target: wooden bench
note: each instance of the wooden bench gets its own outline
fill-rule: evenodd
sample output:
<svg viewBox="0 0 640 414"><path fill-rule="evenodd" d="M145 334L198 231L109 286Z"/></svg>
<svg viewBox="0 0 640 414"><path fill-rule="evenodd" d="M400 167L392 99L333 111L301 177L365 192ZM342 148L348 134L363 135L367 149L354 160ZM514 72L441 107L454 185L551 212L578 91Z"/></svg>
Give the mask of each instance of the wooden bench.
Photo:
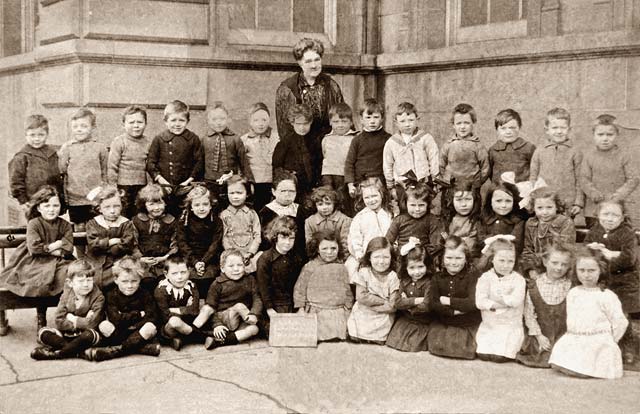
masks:
<svg viewBox="0 0 640 414"><path fill-rule="evenodd" d="M0 288L0 336L6 335L9 330L9 325L6 316L6 310L37 308L40 307L56 307L58 303L60 295L45 297L21 297L3 288ZM0 238L1 262L3 269L6 263L5 249L10 249L18 247L26 238L26 228L22 227L8 228L4 228L0 227ZM74 245L86 245L86 238L84 232L78 232L74 234Z"/></svg>

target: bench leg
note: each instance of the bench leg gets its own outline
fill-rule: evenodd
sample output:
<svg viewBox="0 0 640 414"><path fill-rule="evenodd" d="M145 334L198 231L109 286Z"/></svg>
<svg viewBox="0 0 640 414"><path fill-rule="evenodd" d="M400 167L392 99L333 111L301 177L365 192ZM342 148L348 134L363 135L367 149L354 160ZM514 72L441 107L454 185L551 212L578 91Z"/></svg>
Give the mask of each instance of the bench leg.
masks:
<svg viewBox="0 0 640 414"><path fill-rule="evenodd" d="M6 314L4 310L0 310L0 336L4 336L7 334L9 330L9 326L8 321L6 318Z"/></svg>

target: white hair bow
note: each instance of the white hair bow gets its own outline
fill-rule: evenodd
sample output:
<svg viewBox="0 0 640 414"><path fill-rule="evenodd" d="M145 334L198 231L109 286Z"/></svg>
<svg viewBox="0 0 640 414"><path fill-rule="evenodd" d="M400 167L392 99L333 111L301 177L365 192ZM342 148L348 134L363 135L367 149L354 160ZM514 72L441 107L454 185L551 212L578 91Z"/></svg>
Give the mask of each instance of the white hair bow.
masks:
<svg viewBox="0 0 640 414"><path fill-rule="evenodd" d="M535 182L527 181L515 183L515 174L512 170L501 174L501 181L517 186L521 200L519 203L519 208L527 208L530 204L530 196L532 192L540 188L546 187L548 186L544 179L540 176Z"/></svg>
<svg viewBox="0 0 640 414"><path fill-rule="evenodd" d="M233 170L231 170L231 171L227 173L222 175L217 181L218 186L219 185L222 185L230 178L234 175Z"/></svg>
<svg viewBox="0 0 640 414"><path fill-rule="evenodd" d="M103 190L102 186L98 186L89 191L89 192L86 196L86 197L89 201L93 202L100 192Z"/></svg>
<svg viewBox="0 0 640 414"><path fill-rule="evenodd" d="M400 252L401 256L405 256L412 250L419 245L420 245L420 241L418 238L414 237L409 237L409 241L404 245L400 248Z"/></svg>
<svg viewBox="0 0 640 414"><path fill-rule="evenodd" d="M511 242L515 241L516 237L514 235L508 234L499 234L490 237L484 240L485 245L481 252L483 255L487 253L490 248L492 244L498 240L510 241Z"/></svg>

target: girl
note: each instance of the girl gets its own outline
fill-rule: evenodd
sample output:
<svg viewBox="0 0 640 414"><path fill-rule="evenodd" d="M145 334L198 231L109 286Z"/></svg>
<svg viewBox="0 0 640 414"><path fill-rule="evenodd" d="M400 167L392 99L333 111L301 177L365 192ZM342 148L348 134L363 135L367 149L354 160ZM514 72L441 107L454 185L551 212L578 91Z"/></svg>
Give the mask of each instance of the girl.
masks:
<svg viewBox="0 0 640 414"><path fill-rule="evenodd" d="M617 344L627 328L628 322L624 315L620 299L611 291L598 286L598 282L605 278L608 266L599 250L585 248L576 252L575 267L576 275L580 284L569 291L566 299L567 331L554 346L549 359L550 366L566 374L575 376L613 379L622 377L623 371L621 352Z"/></svg>
<svg viewBox="0 0 640 414"><path fill-rule="evenodd" d="M254 209L259 212L271 199L271 185L273 177L272 170L272 159L275 148L280 139L277 132L270 127L270 113L268 108L263 102L258 102L251 107L249 117L249 132L242 136L241 139L244 144L249 165L252 171L255 182L254 186L255 190L254 195Z"/></svg>
<svg viewBox="0 0 640 414"><path fill-rule="evenodd" d="M407 244L412 237L418 239L430 257L435 257L440 252L442 228L439 220L434 216L428 213L433 192L429 186L423 181L412 180L408 179L405 183L405 196L401 202L405 202L401 209L403 213L393 219L386 233L386 238L393 244L399 246L403 246Z"/></svg>
<svg viewBox="0 0 640 414"><path fill-rule="evenodd" d="M461 237L452 235L448 237L444 245L444 251L442 261L444 269L436 274L432 280L431 289L431 305L436 315L436 319L431 325L428 340L428 347L430 352L435 355L453 358L474 359L476 351L476 333L481 320L481 316L475 301L477 277L477 271L467 259L468 253L468 246Z"/></svg>
<svg viewBox="0 0 640 414"><path fill-rule="evenodd" d="M36 192L30 200L30 206L27 216L28 222L27 227L26 240L15 250L6 266L0 274L0 286L21 297L31 297L54 296L62 292L67 274L68 258L72 258L73 244L73 234L71 224L59 217L61 206L59 192L52 186L46 185ZM46 307L37 307L38 330L46 325Z"/></svg>
<svg viewBox="0 0 640 414"><path fill-rule="evenodd" d="M247 180L238 175L234 175L226 181L227 191L228 207L220 213L220 218L223 224L223 231L222 242L224 250L235 249L242 253L246 267L245 271L252 274L256 269L256 256L261 243L261 233L260 220L257 213L252 209L246 205L247 198L251 193L251 185Z"/></svg>
<svg viewBox="0 0 640 414"><path fill-rule="evenodd" d="M206 296L209 286L218 274L219 266L219 257L221 249L223 226L221 221L212 211L212 204L210 191L202 185L196 185L188 193L185 200L186 204L180 222L177 227L176 238L180 255L185 258L191 271L191 278L195 279L201 297Z"/></svg>
<svg viewBox="0 0 640 414"><path fill-rule="evenodd" d="M534 281L530 281L526 297L524 312L525 323L528 331L528 335L521 350L516 357L517 361L529 366L543 368L550 368L548 361L551 349L555 343L566 331L566 304L565 300L571 286L571 281L568 276L572 255L571 250L561 244L554 244L547 247L542 257L542 261L546 270Z"/></svg>
<svg viewBox="0 0 640 414"><path fill-rule="evenodd" d="M356 214L351 223L347 240L350 256L345 263L350 275L350 281L352 284L359 265L358 262L365 256L365 249L369 242L374 238L386 235L391 223L393 217L391 213L389 196L382 182L377 178L367 178L360 185L361 199L361 203L364 203L364 208Z"/></svg>
<svg viewBox="0 0 640 414"><path fill-rule="evenodd" d="M399 295L393 306L400 311L385 342L387 346L401 351L412 352L427 351L429 327L432 317L430 313L430 292L431 281L430 274L427 278L427 261L429 257L425 248L410 242L401 248L401 273Z"/></svg>
<svg viewBox="0 0 640 414"><path fill-rule="evenodd" d="M317 231L326 230L332 232L339 243L343 253L347 254L348 250L347 241L351 218L342 213L338 208L338 195L336 191L326 186L322 186L313 190L309 200L315 207L316 213L305 220L305 241L308 253L314 235Z"/></svg>
<svg viewBox="0 0 640 414"><path fill-rule="evenodd" d="M524 274L531 280L536 280L540 271L541 265L539 257L546 249L550 245L555 242L557 243L574 244L576 240L576 233L573 221L570 217L563 215L564 205L557 193L548 187L542 187L534 190L530 195L531 203L536 216L529 219L525 225L525 236L521 267Z"/></svg>
<svg viewBox="0 0 640 414"><path fill-rule="evenodd" d="M347 271L341 260L341 248L338 239L332 231L325 230L314 233L309 247L311 260L304 266L295 285L293 297L295 308L299 308L299 312L313 313L317 314L318 326L318 341L337 340L345 340L347 332L347 322L353 303L353 296L349 284Z"/></svg>
<svg viewBox="0 0 640 414"><path fill-rule="evenodd" d="M41 328L38 333L38 341L45 346L35 348L31 353L31 358L38 360L45 360L69 358L84 355L85 351L100 340L98 325L104 318L104 309L105 299L99 288L93 284L94 268L86 261L82 259L73 262L68 267L66 286L56 309L55 328Z"/></svg>
<svg viewBox="0 0 640 414"><path fill-rule="evenodd" d="M609 275L608 286L619 298L626 315L640 312L639 280L637 259L638 243L635 233L626 217L623 205L619 202L607 201L600 203L597 211L598 221L589 231L585 238L585 243L590 243L589 246L599 250L609 262ZM625 364L633 364L638 357L638 338L632 333L631 324L620 341Z"/></svg>
<svg viewBox="0 0 640 414"><path fill-rule="evenodd" d="M296 197L298 182L296 176L292 173L284 171L276 174L273 181L273 187L272 192L274 197L273 201L269 203L259 212L259 216L262 227L263 235L266 236L269 225L275 217L288 216L294 218L297 228L294 250L303 257L305 256L304 213L299 204L294 201ZM270 247L269 238L264 236L260 250L265 250Z"/></svg>
<svg viewBox="0 0 640 414"><path fill-rule="evenodd" d="M518 188L514 185L504 181L497 184L492 184L487 193L478 229L479 250L484 250L484 240L499 234L510 234L515 237L514 244L518 255L522 252L524 237L524 226L523 213L519 207L520 198ZM483 255L478 261L477 266L478 270L482 271L487 269L489 264L489 258Z"/></svg>
<svg viewBox="0 0 640 414"><path fill-rule="evenodd" d="M498 235L485 241L489 255L492 259L493 268L483 274L478 280L476 288L476 307L481 310L482 320L476 335L477 348L476 353L480 359L496 362L506 362L514 359L521 347L524 339L524 332L522 324L526 284L524 278L513 270L516 263L516 249L513 243L514 235Z"/></svg>
<svg viewBox="0 0 640 414"><path fill-rule="evenodd" d="M122 207L120 191L114 186L109 185L95 189L86 197L93 201L94 205L100 214L89 221L86 226L87 249L86 257L92 264L96 270L95 279L98 286L103 289L112 285L113 281L112 268L115 261L123 256L132 254L137 251L136 231L132 221L121 215Z"/></svg>
<svg viewBox="0 0 640 414"><path fill-rule="evenodd" d="M461 238L467 246L467 251L471 257L475 257L479 254L478 243L478 230L480 223L481 197L479 189L475 188L473 180L465 179L452 179L450 188L443 192L443 217L445 225L445 231L450 236L457 236Z"/></svg>
<svg viewBox="0 0 640 414"><path fill-rule="evenodd" d="M364 255L361 260L359 268L355 274L353 281L356 285L356 301L348 321L348 329L349 339L358 342L365 342L383 345L386 340L395 319L395 310L394 303L398 301L400 283L395 271L395 254L390 243L383 237L375 237L367 245Z"/></svg>
<svg viewBox="0 0 640 414"><path fill-rule="evenodd" d="M142 256L140 261L148 267L148 271L142 283L152 289L163 275L163 262L169 257L177 252L178 248L175 239L175 235L177 228L177 220L165 210L166 206L164 199L164 194L161 186L157 184L148 184L139 191L136 200L136 206L138 213L132 220L137 233L138 247Z"/></svg>

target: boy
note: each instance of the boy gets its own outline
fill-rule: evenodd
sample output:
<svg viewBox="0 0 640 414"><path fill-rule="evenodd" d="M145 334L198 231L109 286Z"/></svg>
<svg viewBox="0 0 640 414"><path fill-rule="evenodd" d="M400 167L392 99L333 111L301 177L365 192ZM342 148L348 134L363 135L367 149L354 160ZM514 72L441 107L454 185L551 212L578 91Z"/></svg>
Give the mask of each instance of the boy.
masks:
<svg viewBox="0 0 640 414"><path fill-rule="evenodd" d="M352 204L348 195L348 191L345 185L345 180L344 175L346 158L354 135L357 133L353 128L352 110L346 103L339 103L332 106L329 110L330 123L333 130L322 139L322 150L323 158L321 182L323 186L328 186L336 191L338 194L341 206L344 212L351 217L354 213Z"/></svg>
<svg viewBox="0 0 640 414"><path fill-rule="evenodd" d="M289 121L293 127L293 132L287 136L283 136L276 146L274 152L272 162L274 176L283 172L288 171L295 174L298 182L296 201L300 203L304 200L306 195L312 188L316 182L318 176L314 170L313 157L315 145L309 134L313 118L313 114L310 108L304 104L295 104L290 107L289 112Z"/></svg>
<svg viewBox="0 0 640 414"><path fill-rule="evenodd" d="M199 179L202 173L202 150L200 138L186 127L190 119L189 107L183 102L177 100L169 103L164 110L164 121L167 129L155 137L150 146L146 166L147 171L154 181L168 189L172 194L167 197L167 211L175 217L180 217L180 200L174 192L179 187L187 186L193 181Z"/></svg>
<svg viewBox="0 0 640 414"><path fill-rule="evenodd" d="M172 349L181 350L183 337L191 337L195 342L199 342L203 339L200 331L193 326L193 322L199 312L199 295L197 287L189 278L189 270L186 262L182 256L172 255L164 263L165 280L160 281L154 292L154 297L157 304L162 325L161 336L171 340Z"/></svg>
<svg viewBox="0 0 640 414"><path fill-rule="evenodd" d="M204 179L208 188L217 198L221 202L218 207L223 210L228 204L225 186L217 182L221 177L231 171L235 174L241 175L251 182L255 181L248 160L243 142L240 137L230 130L228 126L229 122L228 112L222 102L216 101L212 105L207 115L208 129L207 136L202 139L202 149L204 172Z"/></svg>
<svg viewBox="0 0 640 414"><path fill-rule="evenodd" d="M593 136L595 147L585 152L579 175L580 185L586 196L584 215L589 229L597 222L597 204L606 199L618 202L624 201L635 189L639 183L638 172L629 153L622 150L614 143L620 131L615 123L616 118L608 114L604 114L597 117L593 127Z"/></svg>
<svg viewBox="0 0 640 414"><path fill-rule="evenodd" d="M384 146L383 155L383 169L387 187L392 197L401 205L404 198L404 177L409 171L413 171L418 180L423 179L436 178L440 173L439 160L439 151L434 139L430 134L419 129L417 125L418 112L415 106L408 102L403 102L398 105L394 118L399 132L391 136Z"/></svg>
<svg viewBox="0 0 640 414"><path fill-rule="evenodd" d="M369 177L376 177L380 179L384 182L383 165L383 159L382 155L384 147L391 134L385 131L383 127L384 115L384 107L374 99L369 98L365 100L363 108L360 111L362 132L356 135L351 142L345 162L345 166L344 175L347 185L349 193L352 198L356 196L356 184Z"/></svg>
<svg viewBox="0 0 640 414"><path fill-rule="evenodd" d="M141 188L147 184L146 161L151 143L151 139L143 134L147 125L147 113L143 107L136 105L125 107L122 117L122 122L125 133L114 138L110 147L108 162L108 183L117 186L123 193L122 201L123 207L122 214L126 217L131 219L135 214L136 210L135 204L137 195Z"/></svg>
<svg viewBox="0 0 640 414"><path fill-rule="evenodd" d="M265 333L268 337L269 327L269 318L276 313L293 313L293 290L303 264L299 256L295 251L294 246L297 228L294 218L287 216L281 216L274 219L269 230L268 235L272 247L263 253L258 260L257 269L257 283L266 314L264 321Z"/></svg>
<svg viewBox="0 0 640 414"><path fill-rule="evenodd" d="M522 126L522 121L520 115L514 109L506 109L501 111L496 115L495 122L495 126L499 140L491 146L489 150L490 177L493 183L500 183L500 178L503 172L513 171L515 175L515 183L528 181L530 176L530 162L536 147L531 143L520 137L519 133Z"/></svg>
<svg viewBox="0 0 640 414"><path fill-rule="evenodd" d="M36 348L31 352L31 358L38 360L60 359L84 355L85 350L98 343L100 336L97 330L99 323L103 320L105 299L98 287L93 283L94 269L90 263L81 259L70 264L67 271L66 288L60 298L56 311L56 328L43 327L38 333L38 340L45 346Z"/></svg>
<svg viewBox="0 0 640 414"><path fill-rule="evenodd" d="M258 333L258 317L261 313L263 307L258 290L257 284L254 277L246 274L244 260L242 253L234 248L223 252L220 259L221 265L221 275L217 277L209 289L205 303L194 324L202 326L213 314L213 335L205 338L205 349L211 349L220 346L234 345L247 340Z"/></svg>
<svg viewBox="0 0 640 414"><path fill-rule="evenodd" d="M157 332L155 324L156 316L156 305L150 293L140 287L141 279L144 273L144 269L138 260L130 256L126 256L114 263L113 270L116 286L106 293L106 307L107 319L99 324L99 331L103 336L106 347L92 348L88 354L89 359L95 361L102 361L136 353L154 356L158 356L160 352L160 344L152 342Z"/></svg>
<svg viewBox="0 0 640 414"><path fill-rule="evenodd" d="M475 188L480 188L489 176L489 166L488 153L486 149L480 142L478 137L474 134L474 130L477 119L476 112L472 106L464 103L460 103L453 109L452 121L455 133L443 146L441 151L440 166L440 173L443 179L450 182L451 178L472 180Z"/></svg>
<svg viewBox="0 0 640 414"><path fill-rule="evenodd" d="M534 182L540 177L544 179L547 184L555 189L563 201L568 213L572 218L580 213L584 205L584 194L578 185L578 175L583 156L581 152L575 148L569 138L569 134L571 130L571 118L569 112L563 108L554 108L547 112L545 120L545 131L547 138L547 142L544 147L537 148L534 152L531 160L529 181Z"/></svg>
<svg viewBox="0 0 640 414"><path fill-rule="evenodd" d="M96 115L87 108L80 108L71 117L70 125L72 140L63 144L58 153L60 171L64 176L64 185L65 195L71 222L78 225L77 229L82 230L85 223L94 216L92 202L87 199L87 194L93 189L107 182L107 170L108 152L106 146L95 139L92 135L96 128Z"/></svg>
<svg viewBox="0 0 640 414"><path fill-rule="evenodd" d="M26 143L13 157L9 163L9 183L11 196L16 199L25 212L29 207L28 202L35 192L39 190L41 186L48 184L53 185L61 193L60 171L58 165L58 156L55 150L46 143L49 131L48 119L41 115L29 115L25 122L25 137Z"/></svg>

